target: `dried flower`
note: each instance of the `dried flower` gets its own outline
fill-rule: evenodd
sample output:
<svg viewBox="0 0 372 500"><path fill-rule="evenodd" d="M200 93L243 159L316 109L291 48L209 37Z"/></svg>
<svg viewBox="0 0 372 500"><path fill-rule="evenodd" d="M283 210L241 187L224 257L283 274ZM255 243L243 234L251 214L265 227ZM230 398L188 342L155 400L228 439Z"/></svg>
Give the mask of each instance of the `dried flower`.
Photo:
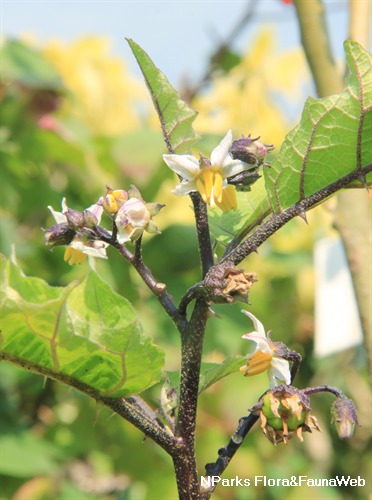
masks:
<svg viewBox="0 0 372 500"><path fill-rule="evenodd" d="M215 303L231 303L240 301L248 303L248 295L250 290L254 283L258 281L256 273L249 273L228 263L225 265L220 265L217 269L213 268L205 277L203 284L203 287L207 294L208 300L209 300Z"/></svg>

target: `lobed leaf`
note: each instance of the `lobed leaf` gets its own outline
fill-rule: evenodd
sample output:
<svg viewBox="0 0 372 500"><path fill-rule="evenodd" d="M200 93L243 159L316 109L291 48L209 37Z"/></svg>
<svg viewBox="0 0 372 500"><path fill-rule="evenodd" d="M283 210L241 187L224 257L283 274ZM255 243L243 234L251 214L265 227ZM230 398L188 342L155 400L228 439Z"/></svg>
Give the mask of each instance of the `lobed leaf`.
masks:
<svg viewBox="0 0 372 500"><path fill-rule="evenodd" d="M114 292L94 271L90 271L85 280L81 284L73 283L67 287L51 287L41 279L25 277L17 266L1 257L1 272L2 292L0 298L2 316L1 339L1 354L3 358L36 372L61 380L66 376L79 384L84 384L103 394L118 397L125 397L142 391L158 382L161 378L164 359L162 351L152 343L151 339L144 337L134 309L128 301Z"/></svg>
<svg viewBox="0 0 372 500"><path fill-rule="evenodd" d="M347 79L346 86L341 94L320 99L308 98L299 124L287 136L278 155L269 168L264 169L265 182L271 205L275 212L279 212L302 200L350 173L372 164L372 80L371 57L357 42L346 41L344 45L348 63L351 72ZM372 180L370 173L367 182Z"/></svg>
<svg viewBox="0 0 372 500"><path fill-rule="evenodd" d="M198 139L199 135L193 130L192 125L197 115L197 113L184 102L165 76L155 65L146 52L136 43L132 39L127 40L141 70L155 107L158 114L166 144L169 152L184 153L189 152L194 142Z"/></svg>

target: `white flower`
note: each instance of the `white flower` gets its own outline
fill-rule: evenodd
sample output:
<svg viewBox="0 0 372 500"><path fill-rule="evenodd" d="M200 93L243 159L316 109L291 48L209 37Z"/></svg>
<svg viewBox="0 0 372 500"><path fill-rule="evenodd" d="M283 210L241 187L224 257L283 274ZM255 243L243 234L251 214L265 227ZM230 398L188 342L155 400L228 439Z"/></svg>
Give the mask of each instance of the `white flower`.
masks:
<svg viewBox="0 0 372 500"><path fill-rule="evenodd" d="M252 376L267 371L270 382L270 387L274 387L281 384L289 385L291 381L291 376L289 366L289 362L278 355L278 348L276 344L271 341L270 337L266 336L264 328L261 322L252 314L246 310L242 310L242 313L248 316L252 321L254 325L255 331L243 335L242 338L256 342L256 348L253 354L247 355L247 363L239 370L246 376Z"/></svg>
<svg viewBox="0 0 372 500"><path fill-rule="evenodd" d="M212 151L210 161L202 157L198 160L194 156L190 155L164 154L163 158L168 167L182 178L179 185L172 192L177 195L186 195L192 192L198 191L205 202L213 208L218 206L225 211L232 209L237 208L237 201L234 187L228 185L227 178L234 176L249 168L249 165L239 160L234 160L229 151L232 144L232 131L229 130L218 146Z"/></svg>
<svg viewBox="0 0 372 500"><path fill-rule="evenodd" d="M161 233L151 218L156 215L164 205L156 203L145 203L137 188L132 185L128 193L129 198L119 209L116 215L115 222L118 229L118 239L119 243L123 243L136 240L142 235L145 230L150 233Z"/></svg>
<svg viewBox="0 0 372 500"><path fill-rule="evenodd" d="M55 245L67 244L64 256L64 260L72 264L81 264L86 258L86 256L107 259L106 250L108 243L92 238L92 233L89 228L95 226L100 222L103 210L101 199L82 212L75 211L68 208L65 197L62 201L62 212L55 211L51 206L48 207L56 221L57 225L45 231L46 244L52 248Z"/></svg>

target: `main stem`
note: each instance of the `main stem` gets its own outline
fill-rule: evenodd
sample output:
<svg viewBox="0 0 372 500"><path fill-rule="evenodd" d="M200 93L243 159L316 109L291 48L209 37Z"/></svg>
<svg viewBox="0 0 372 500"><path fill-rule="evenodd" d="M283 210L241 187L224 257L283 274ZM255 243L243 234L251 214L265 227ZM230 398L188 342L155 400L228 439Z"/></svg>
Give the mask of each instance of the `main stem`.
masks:
<svg viewBox="0 0 372 500"><path fill-rule="evenodd" d="M199 499L199 483L197 473L195 450L195 432L199 382L204 335L206 327L208 312L208 303L203 299L198 299L197 301L187 328L182 334L181 338L182 346L182 357L179 410L175 436L183 446L181 451L173 456L174 465L176 474L179 496L181 500L192 499Z"/></svg>

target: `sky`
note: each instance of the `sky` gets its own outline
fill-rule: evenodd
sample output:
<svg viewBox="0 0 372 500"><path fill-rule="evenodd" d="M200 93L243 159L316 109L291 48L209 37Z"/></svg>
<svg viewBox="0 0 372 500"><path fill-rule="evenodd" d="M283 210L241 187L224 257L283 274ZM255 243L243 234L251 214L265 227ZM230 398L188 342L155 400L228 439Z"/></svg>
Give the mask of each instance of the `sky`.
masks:
<svg viewBox="0 0 372 500"><path fill-rule="evenodd" d="M247 10L250 1L224 0L202 1L158 0L115 1L67 0L62 1L50 0L0 0L1 16L1 35L7 37L31 36L42 43L52 39L60 39L70 41L86 35L95 35L107 37L111 44L111 54L124 60L133 74L139 77L139 72L124 37L132 38L147 51L155 63L167 76L176 88L185 77L192 83L200 79L206 68L208 57L219 43L225 39ZM240 51L246 48L257 32L265 25L273 26L277 33L279 51L301 44L293 5L286 5L279 0L257 0L256 5L256 13L253 20L247 25L234 42L233 47ZM347 1L325 0L325 5L327 12L327 24L330 32L333 52L338 59L343 57L342 43L347 36Z"/></svg>

